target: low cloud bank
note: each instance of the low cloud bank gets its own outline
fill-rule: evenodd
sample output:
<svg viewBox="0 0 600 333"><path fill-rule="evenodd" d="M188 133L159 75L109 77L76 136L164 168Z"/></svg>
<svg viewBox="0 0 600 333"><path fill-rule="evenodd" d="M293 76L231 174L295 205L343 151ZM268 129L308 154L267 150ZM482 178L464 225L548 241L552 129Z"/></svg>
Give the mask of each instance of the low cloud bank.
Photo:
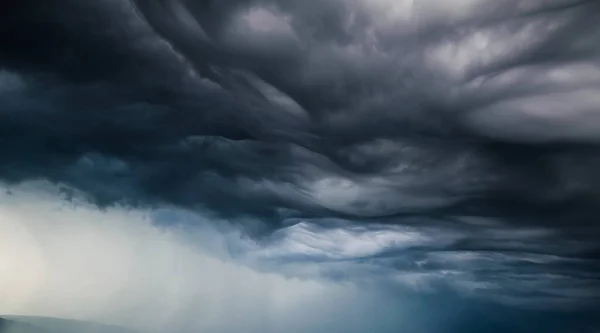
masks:
<svg viewBox="0 0 600 333"><path fill-rule="evenodd" d="M195 229L187 231L177 227L158 227L149 212L115 208L103 211L84 204L78 205L59 199L54 191L44 193L18 190L9 195L3 193L0 208L0 313L47 316L98 321L154 331L188 332L192 330L211 332L326 332L328 327L362 333L377 319L382 328L390 329L401 321L398 311L399 301L381 294L364 292L350 283L336 284L322 280L288 278L272 273L260 273L228 258L218 257L219 249L212 251L190 235ZM209 235L213 237L226 237L213 230Z"/></svg>

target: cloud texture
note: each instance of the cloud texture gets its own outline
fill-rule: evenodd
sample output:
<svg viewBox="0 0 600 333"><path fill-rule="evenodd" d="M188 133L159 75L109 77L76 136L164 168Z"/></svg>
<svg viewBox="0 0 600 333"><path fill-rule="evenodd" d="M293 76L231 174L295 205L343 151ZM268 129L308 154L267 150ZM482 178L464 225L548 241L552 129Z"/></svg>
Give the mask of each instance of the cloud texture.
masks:
<svg viewBox="0 0 600 333"><path fill-rule="evenodd" d="M529 332L533 329L559 333L571 328L593 333L592 313L568 311L515 309L495 306L445 294L424 293L429 282L426 276L405 270L395 272L342 259L369 256L394 242L408 246L423 240L413 233L371 232L369 237L356 237L362 230L312 232L302 225L289 229L274 243L257 244L234 229L216 230L213 222L196 213L192 214L181 211L147 211L112 208L102 211L83 203L64 202L54 188L42 183L29 183L0 196L0 313L45 316L92 321L124 326L144 332L259 332L264 333L295 332L391 332L403 331L427 333L448 332ZM273 260L283 256L285 264L273 264ZM162 225L168 214L170 225ZM410 289L400 288L412 282ZM327 258L330 262L313 260ZM296 258L300 252L305 258Z"/></svg>
<svg viewBox="0 0 600 333"><path fill-rule="evenodd" d="M0 8L0 178L6 185L41 179L62 185L67 196L84 196L98 206L165 207L200 213L222 224L235 224L259 242L257 251L238 250L237 254L269 271L275 263L292 266L284 274L326 276L331 280L376 281L398 285L419 285L418 289L443 289L510 304L565 308L593 306L600 301L599 270L600 142L600 2L575 0L326 0L247 0L225 1L157 0L47 1L6 1Z"/></svg>
<svg viewBox="0 0 600 333"><path fill-rule="evenodd" d="M205 205L219 212L269 214L277 225L279 207L315 214L375 217L420 213L502 215L514 208L532 214L558 207L594 209L599 193L597 137L599 123L594 96L597 83L596 2L541 1L427 1L416 4L409 1L308 1L301 4L284 1L237 1L220 4L209 1L145 1L138 3L110 0L87 5L65 0L52 5L23 2L7 4L1 29L7 42L2 45L3 145L5 164L1 174L8 182L44 176L83 190L102 203L120 201L145 204L163 202L189 207Z"/></svg>
<svg viewBox="0 0 600 333"><path fill-rule="evenodd" d="M199 244L199 230L186 228L161 228L152 224L153 216L147 212L111 209L102 213L86 205L73 206L54 197L55 191L45 191L44 195L27 193L20 189L11 196L3 195L0 210L0 309L3 314L25 314L98 321L128 326L147 332L190 332L199 330L209 332L326 332L328 328L342 329L353 332L363 332L375 322L382 331L387 332L398 326L401 319L397 315L398 299L364 291L348 283L336 284L322 280L288 279L273 273L261 273L233 261L217 245ZM223 243L227 239L198 220L199 225L204 227L203 236ZM337 308L337 302L347 303L345 308ZM370 310L376 305L379 311Z"/></svg>

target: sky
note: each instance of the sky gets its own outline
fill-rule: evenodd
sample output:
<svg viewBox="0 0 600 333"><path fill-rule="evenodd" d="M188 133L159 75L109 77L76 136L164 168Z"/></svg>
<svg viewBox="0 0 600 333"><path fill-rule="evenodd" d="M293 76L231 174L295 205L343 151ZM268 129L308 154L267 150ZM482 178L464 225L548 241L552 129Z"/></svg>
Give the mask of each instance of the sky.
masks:
<svg viewBox="0 0 600 333"><path fill-rule="evenodd" d="M600 173L600 2L580 0L145 0L52 1L10 0L0 3L0 193L0 313L80 319L129 326L144 331L201 332L538 332L595 331L600 307Z"/></svg>

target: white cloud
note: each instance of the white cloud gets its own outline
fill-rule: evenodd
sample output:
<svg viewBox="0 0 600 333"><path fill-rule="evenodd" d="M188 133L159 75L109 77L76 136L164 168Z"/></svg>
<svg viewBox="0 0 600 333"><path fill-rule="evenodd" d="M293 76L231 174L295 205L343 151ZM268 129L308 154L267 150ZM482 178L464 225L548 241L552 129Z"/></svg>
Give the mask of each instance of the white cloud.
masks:
<svg viewBox="0 0 600 333"><path fill-rule="evenodd" d="M421 246L447 245L452 243L457 237L451 233L444 235L440 232L427 232L431 230L419 230L415 228L399 226L388 226L374 225L369 228L352 225L348 223L336 227L317 229L306 223L300 223L282 230L283 237L276 245L263 250L262 255L268 258L290 255L307 257L315 259L341 260L362 258L375 256L389 250L407 249L412 247Z"/></svg>
<svg viewBox="0 0 600 333"><path fill-rule="evenodd" d="M167 228L154 225L147 212L114 208L102 211L84 204L75 205L61 200L53 190L40 193L37 186L15 189L12 194L0 194L0 313L52 316L97 321L159 331L171 331L196 329L209 332L296 332L305 331L318 332L327 328L342 328L357 332L364 331L372 321L367 319L383 316L375 305L383 301L382 296L364 292L349 284L337 284L316 280L289 279L276 274L261 273L227 259L217 258L203 246L191 242L190 232L200 232L194 229ZM397 321L398 314L390 315L387 320Z"/></svg>

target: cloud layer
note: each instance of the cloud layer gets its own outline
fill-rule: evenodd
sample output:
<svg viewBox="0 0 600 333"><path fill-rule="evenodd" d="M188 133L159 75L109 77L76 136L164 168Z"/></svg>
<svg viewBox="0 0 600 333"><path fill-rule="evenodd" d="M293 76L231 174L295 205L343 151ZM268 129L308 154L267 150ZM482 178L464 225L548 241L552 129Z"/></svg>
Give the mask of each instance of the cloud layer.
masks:
<svg viewBox="0 0 600 333"><path fill-rule="evenodd" d="M562 308L598 304L598 218L600 203L600 99L598 2L561 0L345 1L337 0L139 1L107 0L88 2L62 0L46 3L24 0L5 2L0 11L0 119L0 178L6 185L41 179L62 185L66 196L85 197L100 207L122 204L136 208L167 207L205 214L210 220L241 226L243 232L272 246L238 253L269 271L273 262L293 266L286 274L301 275L318 267L319 274L338 281L356 268L352 281L375 276L382 281L397 273L394 284L415 279L432 289L440 279L453 290L503 302ZM364 261L364 265L344 266L347 261ZM327 262L306 268L301 262Z"/></svg>
<svg viewBox="0 0 600 333"><path fill-rule="evenodd" d="M431 288L429 278L439 274L433 270L428 274L386 269L375 262L353 262L352 258L367 258L385 250L406 248L429 240L412 232L370 232L359 227L335 231L334 227L318 234L303 225L288 229L273 243L258 244L247 238L241 238L238 229L216 230L213 224L199 215L178 211L147 211L112 208L102 211L83 203L65 202L48 184L30 183L0 197L0 313L7 314L47 316L85 320L121 325L145 332L290 332L396 332L400 330L425 333L499 331L528 332L533 328L556 333L569 329L589 330L591 314L582 315L571 311L546 312L502 307L490 308L488 304L444 294L421 293ZM487 262L483 256L440 253L437 264L462 264L471 269L470 260L477 260L480 268ZM273 265L273 259L286 257L282 264ZM171 223L168 227L160 223L168 216ZM536 261L544 258L531 256L529 260ZM185 223L185 219L194 219L192 224ZM522 262L528 258L514 258ZM532 292L540 288L532 285ZM536 318L544 318L542 325Z"/></svg>
<svg viewBox="0 0 600 333"><path fill-rule="evenodd" d="M85 205L74 206L54 197L55 191L51 190L42 195L19 189L11 196L3 195L0 210L0 288L2 300L0 310L4 314L28 314L90 320L125 325L151 332L159 331L184 332L199 330L211 332L291 332L322 331L330 327L363 333L374 322L380 322L382 331L389 331L401 323L383 308L399 306L398 300L378 293L367 293L348 283L336 284L323 280L286 278L273 273L261 273L235 262L215 246L199 243L198 228L166 228L153 225L151 212L112 209L102 212ZM204 224L203 237L225 241L224 237ZM345 308L337 308L337 302L347 303ZM368 310L375 305L383 311Z"/></svg>
<svg viewBox="0 0 600 333"><path fill-rule="evenodd" d="M28 1L7 6L1 30L12 38L1 49L3 110L3 178L12 181L41 177L63 182L89 193L100 202L167 203L190 207L203 205L228 214L245 213L271 215L277 224L276 208L282 207L314 214L372 217L451 210L452 214L502 215L514 208L533 214L559 206L561 214L594 208L599 194L597 134L599 122L596 110L597 58L594 2L476 1L437 2L342 1L314 2L239 1L221 5L211 2L145 1L138 3L108 0L88 5L61 0L57 6L29 5ZM76 13L83 21L64 16L67 12Z"/></svg>

